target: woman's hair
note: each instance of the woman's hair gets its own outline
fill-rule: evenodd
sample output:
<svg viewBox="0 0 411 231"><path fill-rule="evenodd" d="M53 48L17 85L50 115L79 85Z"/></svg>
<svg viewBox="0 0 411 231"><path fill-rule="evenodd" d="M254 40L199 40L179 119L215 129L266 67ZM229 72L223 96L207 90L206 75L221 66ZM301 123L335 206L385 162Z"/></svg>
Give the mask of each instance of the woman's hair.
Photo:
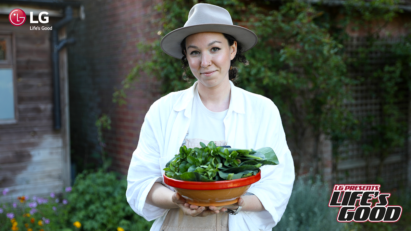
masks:
<svg viewBox="0 0 411 231"><path fill-rule="evenodd" d="M230 63L229 76L229 80L233 80L237 77L238 71L236 67L234 67L234 64L238 61L247 65L249 64L246 58L242 53L242 47L241 45L233 36L223 33L223 35L227 40L230 47L234 44L234 41L237 41L237 52L234 58L235 59L232 59ZM186 39L188 36L184 38L180 45L182 50L183 57L181 59L183 64L182 68L184 69L183 78L183 79L188 80L186 77L185 71L186 69L189 65L186 56L184 52L186 51Z"/></svg>

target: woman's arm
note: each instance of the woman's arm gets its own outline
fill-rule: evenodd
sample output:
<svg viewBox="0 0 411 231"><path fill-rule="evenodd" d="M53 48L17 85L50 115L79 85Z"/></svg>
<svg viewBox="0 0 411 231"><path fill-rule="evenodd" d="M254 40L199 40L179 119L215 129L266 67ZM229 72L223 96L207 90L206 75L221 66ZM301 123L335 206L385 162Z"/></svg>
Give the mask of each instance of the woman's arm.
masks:
<svg viewBox="0 0 411 231"><path fill-rule="evenodd" d="M261 211L265 209L257 196L253 195L249 195L241 197L237 205L226 206L222 207L211 206L207 209L204 207L189 204L183 197L177 193L170 190L170 189L159 183L155 183L147 196L147 203L162 208L166 209L181 208L186 215L193 216L206 216L214 214L221 212L226 212L228 208L236 209L240 204L242 207L242 211Z"/></svg>
<svg viewBox="0 0 411 231"><path fill-rule="evenodd" d="M179 208L178 204L187 205L183 208L189 208L195 210L202 207L188 204L185 199L180 196L179 194L172 191L170 189L159 183L155 183L147 196L147 202L152 205L162 208L167 209ZM240 204L242 207L242 211L260 211L265 210L261 202L256 195L248 195L240 198L238 205L226 206L222 207L210 206L209 209L217 212L217 214L220 209L222 212L226 212L228 208L237 208Z"/></svg>
<svg viewBox="0 0 411 231"><path fill-rule="evenodd" d="M161 163L161 144L162 134L160 133L161 129L161 121L160 100L159 100L152 104L144 119L140 133L138 144L136 149L133 153L130 163L127 178L127 183L126 198L131 208L139 215L143 217L148 221L156 219L164 215L167 211L167 209L152 205L147 202L147 197L150 190L157 182L161 182L162 174L159 164Z"/></svg>
<svg viewBox="0 0 411 231"><path fill-rule="evenodd" d="M271 147L277 155L280 164L273 166L271 165L261 166L261 180L252 185L249 189L248 192L256 195L267 211L247 214L248 217L254 220L259 220L258 225L258 229L264 230L273 228L280 220L287 206L292 190L295 177L294 170L294 165L291 153L286 142L286 138L281 119L278 109L272 101L267 107L268 111L262 113L261 123L265 125L258 131L262 138L257 140L256 147Z"/></svg>
<svg viewBox="0 0 411 231"><path fill-rule="evenodd" d="M195 217L196 216L202 216L202 217L218 213L219 211L208 210L204 207L195 206L188 204L184 198L179 194L170 190L170 189L159 183L154 183L150 191L147 196L147 203L148 203L157 207L166 209L179 208L183 210L184 214Z"/></svg>
<svg viewBox="0 0 411 231"><path fill-rule="evenodd" d="M245 195L247 196L243 196L242 198L244 202L241 204L239 200L239 205L243 206L241 211L261 211L265 210L265 209L258 197L254 195Z"/></svg>
<svg viewBox="0 0 411 231"><path fill-rule="evenodd" d="M175 193L168 188L163 185L159 183L154 183L150 191L147 196L147 203L148 203L155 206L166 209L178 208L178 206L174 203L173 202L172 198Z"/></svg>

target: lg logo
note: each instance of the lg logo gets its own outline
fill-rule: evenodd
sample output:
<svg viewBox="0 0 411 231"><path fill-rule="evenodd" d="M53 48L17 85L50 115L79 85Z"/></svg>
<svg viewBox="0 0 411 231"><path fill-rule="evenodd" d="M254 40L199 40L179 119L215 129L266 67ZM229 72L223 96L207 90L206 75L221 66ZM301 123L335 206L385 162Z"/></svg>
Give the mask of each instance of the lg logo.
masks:
<svg viewBox="0 0 411 231"><path fill-rule="evenodd" d="M20 9L15 9L11 11L9 15L9 20L11 24L15 26L19 26L23 25L26 20L26 15L24 11ZM39 22L43 24L45 24L49 23L49 19L48 12L41 12L38 17L38 21L36 20L34 20L33 12L30 12L30 23L34 24L38 24Z"/></svg>
<svg viewBox="0 0 411 231"><path fill-rule="evenodd" d="M48 15L48 12L41 12L38 17L38 19L39 21L35 21L33 18L33 12L30 12L30 23L32 23L36 24L40 21L40 23L45 24L49 23L49 17L47 16L42 17L44 16L42 15Z"/></svg>
<svg viewBox="0 0 411 231"><path fill-rule="evenodd" d="M15 9L11 11L9 15L9 20L11 24L15 26L19 26L23 25L26 20L26 15L24 11L20 9Z"/></svg>

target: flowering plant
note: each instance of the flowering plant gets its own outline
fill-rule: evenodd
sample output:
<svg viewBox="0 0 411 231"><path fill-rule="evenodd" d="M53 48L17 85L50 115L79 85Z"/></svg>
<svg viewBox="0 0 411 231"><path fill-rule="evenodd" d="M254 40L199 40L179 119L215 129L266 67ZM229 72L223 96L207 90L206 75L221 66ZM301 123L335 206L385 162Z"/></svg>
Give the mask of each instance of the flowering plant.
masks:
<svg viewBox="0 0 411 231"><path fill-rule="evenodd" d="M149 230L151 226L152 222L148 222L139 216L131 209L126 200L125 193L127 186L127 182L125 178L115 173L100 170L96 172L83 172L77 176L73 188L69 187L65 188L61 194L51 193L45 197L38 197L20 196L10 201L6 201L0 197L0 212L0 231L8 231L13 230L26 231L54 231L103 230L132 231ZM9 193L9 189L5 189L2 194L5 196Z"/></svg>
<svg viewBox="0 0 411 231"><path fill-rule="evenodd" d="M0 205L0 227L0 231L7 230L25 230L34 231L61 230L65 224L67 213L67 206L68 202L66 198L72 187L66 187L63 194L57 195L53 193L46 197L38 197L20 196L10 200L1 200L3 201ZM5 196L9 193L9 189L7 188L3 190L2 195Z"/></svg>

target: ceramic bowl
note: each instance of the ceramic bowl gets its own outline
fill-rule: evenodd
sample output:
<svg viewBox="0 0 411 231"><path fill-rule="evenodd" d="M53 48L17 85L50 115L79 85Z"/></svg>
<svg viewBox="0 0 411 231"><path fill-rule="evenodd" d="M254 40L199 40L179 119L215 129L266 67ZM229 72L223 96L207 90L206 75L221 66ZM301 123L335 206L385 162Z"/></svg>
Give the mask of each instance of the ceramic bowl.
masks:
<svg viewBox="0 0 411 231"><path fill-rule="evenodd" d="M185 181L173 179L168 177L164 175L164 183L175 188L177 192L181 195L191 204L201 206L221 206L233 204L237 203L239 198L244 194L251 185L261 179L261 171L254 176L233 180L229 180L210 182L205 182Z"/></svg>

